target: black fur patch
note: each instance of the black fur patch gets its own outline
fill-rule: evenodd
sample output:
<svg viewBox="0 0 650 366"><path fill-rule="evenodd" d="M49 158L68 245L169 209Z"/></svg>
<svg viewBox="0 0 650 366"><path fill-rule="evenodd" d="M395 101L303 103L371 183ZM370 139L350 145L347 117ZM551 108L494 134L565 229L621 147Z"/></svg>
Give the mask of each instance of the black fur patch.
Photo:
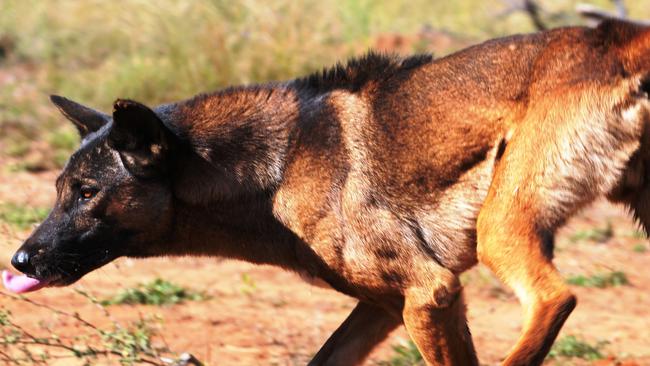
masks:
<svg viewBox="0 0 650 366"><path fill-rule="evenodd" d="M398 258L399 256L399 252L394 248L393 248L389 245L382 245L374 249L375 254L380 258L388 260L393 260Z"/></svg>
<svg viewBox="0 0 650 366"><path fill-rule="evenodd" d="M641 81L641 85L640 88L641 92L646 93L646 96L650 96L650 75L648 75Z"/></svg>
<svg viewBox="0 0 650 366"><path fill-rule="evenodd" d="M418 246L421 250L424 253L430 257L438 263L442 265L442 260L435 251L434 249L430 247L426 239L422 228L418 222L410 219L405 221L408 223L416 237Z"/></svg>
<svg viewBox="0 0 650 366"><path fill-rule="evenodd" d="M394 285L401 286L403 282L403 279L399 272L391 270L381 271L381 276L382 280L389 284Z"/></svg>
<svg viewBox="0 0 650 366"><path fill-rule="evenodd" d="M495 158L496 161L499 161L503 156L505 152L505 150L507 146L507 142L505 138L502 138L499 143Z"/></svg>
<svg viewBox="0 0 650 366"><path fill-rule="evenodd" d="M539 235L541 239L541 246L542 252L548 259L553 259L554 253L554 235L552 231L546 230L540 230Z"/></svg>
<svg viewBox="0 0 650 366"><path fill-rule="evenodd" d="M432 61L434 56L427 54L422 54L404 58L369 52L364 57L350 59L345 65L340 63L330 68L327 68L295 81L295 86L299 89L306 89L318 92L326 92L332 90L341 89L356 92L360 90L363 86L372 81L378 81L389 77L401 71L405 71L419 67Z"/></svg>

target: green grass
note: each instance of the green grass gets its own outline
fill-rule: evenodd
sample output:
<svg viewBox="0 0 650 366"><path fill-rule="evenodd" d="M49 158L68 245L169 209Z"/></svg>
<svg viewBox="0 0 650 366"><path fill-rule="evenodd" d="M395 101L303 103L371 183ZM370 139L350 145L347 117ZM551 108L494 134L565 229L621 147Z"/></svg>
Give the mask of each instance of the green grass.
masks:
<svg viewBox="0 0 650 366"><path fill-rule="evenodd" d="M19 158L25 156L29 150L30 146L28 140L24 139L19 139L8 142L6 152L9 156Z"/></svg>
<svg viewBox="0 0 650 366"><path fill-rule="evenodd" d="M53 132L44 133L44 135L33 139L45 139L49 145L46 149L42 147L34 149L31 145L32 140L18 136L13 136L7 154L16 159L8 165L9 171L14 172L18 171L37 172L55 169L61 169L79 144L79 137L77 132L71 127L66 125L59 128L55 128Z"/></svg>
<svg viewBox="0 0 650 366"><path fill-rule="evenodd" d="M72 127L68 126L68 128L60 128L51 133L48 138L49 144L53 150L53 162L56 168L62 168L65 164L72 153L77 147L79 143L79 136L77 131Z"/></svg>
<svg viewBox="0 0 650 366"><path fill-rule="evenodd" d="M643 229L639 229L635 230L628 232L626 236L635 239L647 239L648 237Z"/></svg>
<svg viewBox="0 0 650 366"><path fill-rule="evenodd" d="M594 346L572 335L568 335L556 341L550 351L547 357L552 359L563 358L578 358L590 361L600 360L604 358L602 351L603 347L609 343L605 341L598 342Z"/></svg>
<svg viewBox="0 0 650 366"><path fill-rule="evenodd" d="M555 359L565 359L578 358L590 361L595 361L603 358L602 349L609 343L605 341L598 342L594 345L588 343L572 335L569 335L557 340L548 355L548 358ZM393 356L389 360L379 362L379 366L423 366L424 362L421 355L413 342L410 340L402 345L396 345L392 347L394 352Z"/></svg>
<svg viewBox="0 0 650 366"><path fill-rule="evenodd" d="M597 274L586 276L582 275L572 276L567 278L567 283L576 286L584 287L601 288L616 287L628 285L630 283L624 272L618 271L612 271L614 272Z"/></svg>
<svg viewBox="0 0 650 366"><path fill-rule="evenodd" d="M607 224L603 227L596 227L585 230L578 231L572 234L569 238L570 242L590 241L600 243L604 243L614 237L615 233L611 222L607 222Z"/></svg>
<svg viewBox="0 0 650 366"><path fill-rule="evenodd" d="M188 301L203 301L209 298L206 294L189 290L163 279L156 279L149 283L140 285L135 288L130 288L125 290L112 298L99 302L103 305L134 304L153 305L158 306L179 304Z"/></svg>
<svg viewBox="0 0 650 366"><path fill-rule="evenodd" d="M247 273L243 273L241 276L242 285L241 289L242 293L246 295L251 296L257 291L257 286L253 278Z"/></svg>
<svg viewBox="0 0 650 366"><path fill-rule="evenodd" d="M379 362L379 366L424 366L424 362L421 355L413 342L410 339L408 342L402 345L396 345L392 346L394 354L389 360Z"/></svg>
<svg viewBox="0 0 650 366"><path fill-rule="evenodd" d="M19 229L24 230L44 220L47 216L49 212L49 208L35 207L31 207L23 205L19 205L14 203L4 203L0 205L0 221L4 222Z"/></svg>
<svg viewBox="0 0 650 366"><path fill-rule="evenodd" d="M155 354L159 351L152 345L152 337L154 334L154 330L147 319L141 319L126 327L115 327L109 330L102 330L101 336L106 349L121 355L120 362L123 365L130 365L139 364L141 359L141 354Z"/></svg>
<svg viewBox="0 0 650 366"><path fill-rule="evenodd" d="M0 18L0 35L12 39L15 44L13 55L9 55L8 63L28 62L36 66L42 79L37 81L44 90L63 94L105 108L117 97L132 97L152 104L190 96L199 92L229 85L291 78L320 68L357 53L372 45L373 35L386 32L415 33L425 24L451 29L457 28L483 39L504 31L476 26L478 20L490 26L488 6L477 0L466 1L456 5L442 4L421 0L406 2L344 0L332 3L310 0L295 2L289 0L234 2L217 0L193 1L164 0L154 3L131 0L119 2L72 2L58 3L5 0Z"/></svg>
<svg viewBox="0 0 650 366"><path fill-rule="evenodd" d="M646 253L648 250L648 245L644 243L638 243L633 246L632 250L637 253Z"/></svg>

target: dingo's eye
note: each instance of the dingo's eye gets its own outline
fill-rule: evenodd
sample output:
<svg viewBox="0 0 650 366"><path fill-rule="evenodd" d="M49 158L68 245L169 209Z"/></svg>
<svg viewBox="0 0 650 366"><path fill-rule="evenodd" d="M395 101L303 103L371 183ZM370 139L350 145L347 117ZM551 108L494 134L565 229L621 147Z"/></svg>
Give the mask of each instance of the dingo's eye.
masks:
<svg viewBox="0 0 650 366"><path fill-rule="evenodd" d="M93 188L87 186L83 186L80 188L79 195L79 200L83 202L84 202L88 201L94 197L97 191Z"/></svg>

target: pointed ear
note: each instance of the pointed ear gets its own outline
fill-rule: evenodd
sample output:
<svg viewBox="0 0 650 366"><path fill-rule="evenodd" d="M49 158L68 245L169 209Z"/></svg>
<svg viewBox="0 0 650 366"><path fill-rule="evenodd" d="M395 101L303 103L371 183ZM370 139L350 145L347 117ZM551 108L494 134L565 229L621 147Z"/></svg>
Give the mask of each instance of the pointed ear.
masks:
<svg viewBox="0 0 650 366"><path fill-rule="evenodd" d="M132 174L145 178L152 177L166 172L167 160L173 135L167 128L153 110L142 104L129 100L118 100L114 103L113 118L113 124L108 136L108 142L111 147L118 151L125 166Z"/></svg>
<svg viewBox="0 0 650 366"><path fill-rule="evenodd" d="M76 126L82 138L83 138L90 133L98 130L103 126L110 121L110 117L105 114L84 106L61 96L51 95L50 98L51 102L58 108L60 112Z"/></svg>

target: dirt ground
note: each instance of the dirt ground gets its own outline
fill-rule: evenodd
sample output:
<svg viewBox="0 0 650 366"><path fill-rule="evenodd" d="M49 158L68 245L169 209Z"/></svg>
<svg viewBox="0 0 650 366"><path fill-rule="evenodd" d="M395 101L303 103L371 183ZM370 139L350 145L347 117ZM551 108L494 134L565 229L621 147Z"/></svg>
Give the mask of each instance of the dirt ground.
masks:
<svg viewBox="0 0 650 366"><path fill-rule="evenodd" d="M166 307L140 306L111 306L111 318L124 322L146 315L156 315L160 320L160 330L170 348L176 352L190 352L209 365L304 365L355 305L354 300L330 290L310 286L294 274L270 267L210 258L163 258L142 260L121 259L87 276L73 286L101 298L111 297L121 289L160 277L189 288L207 292L212 299ZM626 365L650 365L650 270L650 251L640 252L638 244L648 246L648 242L632 235L636 227L623 210L604 202L599 202L569 223L557 238L556 263L565 275L590 274L620 270L629 278L632 285L605 289L574 287L580 302L560 335L576 335L592 343L603 341L609 342L602 352L610 357L597 365L614 365L623 359ZM516 340L521 322L520 309L514 296L493 278L485 268L479 266L463 276L469 312L469 321L481 361L485 365L497 364ZM0 201L46 207L53 202L55 171L36 174L9 172L4 165L0 172ZM12 310L14 321L35 332L45 324L62 336L71 336L82 331L79 324L27 304L0 297L0 306ZM104 313L70 288L53 288L30 294L29 298L59 309L77 312L95 324L110 323ZM0 223L0 265L8 265L9 256L30 231L21 232ZM370 356L369 365L388 359L393 353L391 346L409 339L404 329L400 327ZM612 223L614 235L603 243L575 239L579 234ZM579 359L548 364L585 365L591 364Z"/></svg>

